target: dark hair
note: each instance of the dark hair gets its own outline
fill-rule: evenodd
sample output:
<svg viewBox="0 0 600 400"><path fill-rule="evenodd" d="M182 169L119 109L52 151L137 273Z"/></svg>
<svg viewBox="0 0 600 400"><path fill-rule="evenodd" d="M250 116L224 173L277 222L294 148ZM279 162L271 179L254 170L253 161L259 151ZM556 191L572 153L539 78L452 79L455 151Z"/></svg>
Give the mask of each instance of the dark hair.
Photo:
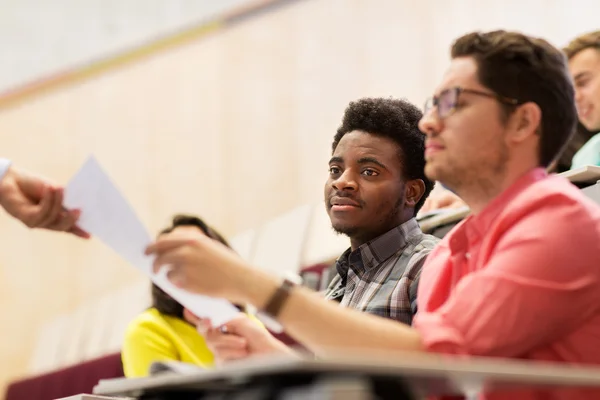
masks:
<svg viewBox="0 0 600 400"><path fill-rule="evenodd" d="M473 57L478 66L478 78L481 84L501 96L518 100L518 104L529 102L536 103L542 111L541 122L539 129L540 141L538 154L539 158L539 165L546 167L559 157L575 130L577 119L577 114L574 99L574 88L568 71L565 54L543 39L531 37L520 33L499 30L485 33L475 32L463 36L456 40L452 47L451 58L466 57ZM519 106L502 104L505 118Z"/></svg>
<svg viewBox="0 0 600 400"><path fill-rule="evenodd" d="M228 243L223 237L223 236L206 224L203 220L198 217L189 215L176 215L172 220L172 225L160 231L159 236L165 234L172 232L175 228L183 226L193 226L197 227L208 237L218 241L228 247L230 247ZM156 308L161 314L170 315L183 319L183 315L184 307L156 285L152 284L151 294L152 296L152 307Z"/></svg>
<svg viewBox="0 0 600 400"><path fill-rule="evenodd" d="M170 233L178 227L185 226L194 226L199 228L206 236L215 240L223 244L228 247L230 247L229 243L226 240L221 234L208 225L200 218L196 216L180 214L173 217L171 226L168 227L160 231L159 236L165 234Z"/></svg>
<svg viewBox="0 0 600 400"><path fill-rule="evenodd" d="M589 48L593 48L600 51L600 30L581 35L572 40L563 50L568 58L569 59L573 58L578 53Z"/></svg>
<svg viewBox="0 0 600 400"><path fill-rule="evenodd" d="M427 178L424 173L425 163L425 136L419 129L418 124L422 116L421 110L406 100L389 98L364 98L350 103L345 111L342 123L334 137L332 145L332 152L334 152L339 142L345 134L357 130L363 131L367 133L392 139L398 145L400 161L403 167L403 174L405 179L421 179L425 184L424 194L415 206L414 213L416 214L422 206L435 184Z"/></svg>

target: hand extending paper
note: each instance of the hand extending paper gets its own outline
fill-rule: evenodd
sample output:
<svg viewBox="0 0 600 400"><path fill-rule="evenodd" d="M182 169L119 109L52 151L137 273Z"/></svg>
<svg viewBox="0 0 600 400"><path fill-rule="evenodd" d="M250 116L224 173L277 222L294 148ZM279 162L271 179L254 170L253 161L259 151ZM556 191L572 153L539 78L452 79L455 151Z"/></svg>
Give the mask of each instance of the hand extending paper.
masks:
<svg viewBox="0 0 600 400"><path fill-rule="evenodd" d="M102 241L135 267L151 278L153 282L185 307L198 316L204 318L210 318L215 325L220 325L229 321L239 313L238 309L226 300L213 298L188 292L174 286L167 278L165 273L154 275L152 271L153 258L144 254L144 250L152 241L151 237L146 229L124 197L101 167L94 157L90 157L72 179L65 189L65 204L67 208L75 208L83 210L78 223L85 230Z"/></svg>

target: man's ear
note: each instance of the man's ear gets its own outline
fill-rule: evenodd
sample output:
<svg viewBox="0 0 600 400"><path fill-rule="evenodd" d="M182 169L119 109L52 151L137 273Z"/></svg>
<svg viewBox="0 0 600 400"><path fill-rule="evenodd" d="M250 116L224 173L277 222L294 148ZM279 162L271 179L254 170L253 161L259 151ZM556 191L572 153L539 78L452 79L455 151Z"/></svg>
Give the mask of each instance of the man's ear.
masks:
<svg viewBox="0 0 600 400"><path fill-rule="evenodd" d="M423 196L425 192L425 182L421 179L415 179L406 181L405 190L405 200L406 198L405 204L406 206L414 208L419 201Z"/></svg>
<svg viewBox="0 0 600 400"><path fill-rule="evenodd" d="M511 141L519 143L536 134L541 130L541 121L542 113L540 108L536 103L528 102L519 106L512 117L513 128L510 137Z"/></svg>

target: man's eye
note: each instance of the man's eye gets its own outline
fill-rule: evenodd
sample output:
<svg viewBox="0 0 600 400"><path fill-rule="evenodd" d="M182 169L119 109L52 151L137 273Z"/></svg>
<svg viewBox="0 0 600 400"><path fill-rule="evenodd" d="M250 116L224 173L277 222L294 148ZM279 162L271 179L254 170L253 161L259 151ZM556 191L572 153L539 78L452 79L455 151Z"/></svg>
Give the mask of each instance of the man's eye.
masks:
<svg viewBox="0 0 600 400"><path fill-rule="evenodd" d="M575 86L579 88L585 87L588 83L590 81L586 80L580 80L576 82L575 81Z"/></svg>
<svg viewBox="0 0 600 400"><path fill-rule="evenodd" d="M380 174L377 171L369 169L362 171L363 175L370 176L376 176Z"/></svg>
<svg viewBox="0 0 600 400"><path fill-rule="evenodd" d="M340 170L338 167L330 167L329 169L329 173L333 175L338 174L339 174Z"/></svg>

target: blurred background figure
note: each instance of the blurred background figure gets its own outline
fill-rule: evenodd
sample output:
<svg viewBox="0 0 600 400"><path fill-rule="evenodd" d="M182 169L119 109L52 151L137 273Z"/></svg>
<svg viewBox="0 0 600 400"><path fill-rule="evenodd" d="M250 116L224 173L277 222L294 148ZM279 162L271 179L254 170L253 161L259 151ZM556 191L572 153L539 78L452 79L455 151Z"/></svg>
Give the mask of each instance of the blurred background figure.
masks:
<svg viewBox="0 0 600 400"><path fill-rule="evenodd" d="M158 361L179 361L193 364L200 367L209 368L214 366L214 358L203 337L197 329L200 319L156 285L152 284L151 290L152 296L152 307L145 311L133 320L128 326L123 344L122 357L125 376L130 377L138 377L148 375L151 364ZM189 215L178 215L173 218L172 225L160 232L159 236L170 232L191 230L200 231L205 235L229 247L228 242L216 231L198 217ZM231 341L243 341L236 337L231 337ZM243 307L239 306L241 312Z"/></svg>
<svg viewBox="0 0 600 400"><path fill-rule="evenodd" d="M582 144L573 156L572 163L572 168L577 168L587 165L600 165L600 40L600 30L575 37L564 50L569 60L569 68L575 84L576 94L575 98L578 109L578 113L583 135L580 134L573 139L585 139L590 134L595 134Z"/></svg>

